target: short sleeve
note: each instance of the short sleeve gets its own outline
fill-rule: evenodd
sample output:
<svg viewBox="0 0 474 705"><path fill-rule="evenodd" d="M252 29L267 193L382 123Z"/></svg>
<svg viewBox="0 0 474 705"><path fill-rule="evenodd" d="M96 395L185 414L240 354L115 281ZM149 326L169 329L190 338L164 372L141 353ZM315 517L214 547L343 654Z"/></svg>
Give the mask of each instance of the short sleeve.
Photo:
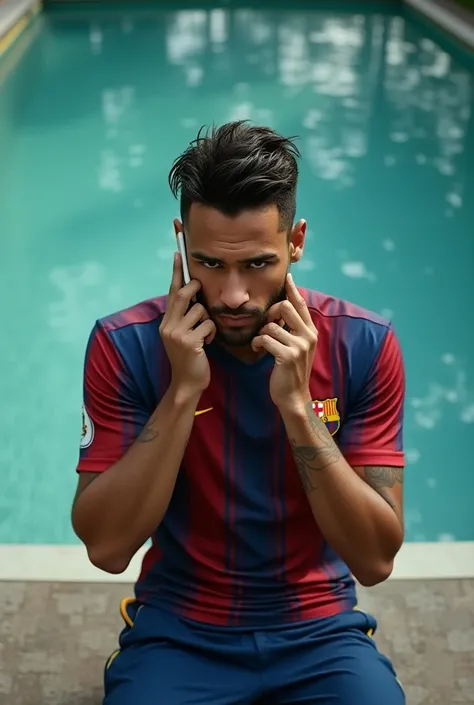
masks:
<svg viewBox="0 0 474 705"><path fill-rule="evenodd" d="M136 439L149 418L149 413L138 392L134 383L110 337L98 321L90 335L87 346L84 365L82 420L79 460L77 467L77 472L101 472L106 470L121 458Z"/></svg>
<svg viewBox="0 0 474 705"><path fill-rule="evenodd" d="M405 374L402 354L399 342L391 326L383 339L365 383L354 402L347 410L339 435L338 442L340 449L348 463L353 467L366 465L403 467L405 463L403 445L403 427L405 392Z"/></svg>

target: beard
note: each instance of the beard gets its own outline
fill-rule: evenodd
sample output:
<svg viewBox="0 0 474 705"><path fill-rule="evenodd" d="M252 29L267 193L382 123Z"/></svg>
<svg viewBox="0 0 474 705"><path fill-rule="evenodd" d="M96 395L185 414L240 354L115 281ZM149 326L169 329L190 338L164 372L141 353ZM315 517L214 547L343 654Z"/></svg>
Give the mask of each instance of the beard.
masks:
<svg viewBox="0 0 474 705"><path fill-rule="evenodd" d="M286 299L286 276L283 284L272 294L264 308L242 306L237 309L233 309L223 306L219 306L209 307L204 296L202 291L197 295L200 301L203 305L216 326L216 332L215 341L227 347L234 348L249 346L254 338L266 322L268 311L273 305ZM224 329L220 327L218 317L219 315L234 316L243 315L251 317L253 321L241 329L235 328Z"/></svg>

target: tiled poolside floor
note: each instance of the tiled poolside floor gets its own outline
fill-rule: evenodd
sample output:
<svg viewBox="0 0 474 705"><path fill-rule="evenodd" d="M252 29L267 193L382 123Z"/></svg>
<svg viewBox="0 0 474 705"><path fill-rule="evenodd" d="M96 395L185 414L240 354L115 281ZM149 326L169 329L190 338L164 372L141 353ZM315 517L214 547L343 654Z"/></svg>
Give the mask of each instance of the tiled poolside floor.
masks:
<svg viewBox="0 0 474 705"><path fill-rule="evenodd" d="M131 586L93 584L1 583L0 589L0 705L100 705L103 667L104 660L115 647L117 635L121 627L118 609L120 598L131 593ZM474 580L460 581L392 581L373 589L360 591L360 606L371 611L379 618L378 646L393 659L406 691L408 705L453 705L460 703L474 705Z"/></svg>

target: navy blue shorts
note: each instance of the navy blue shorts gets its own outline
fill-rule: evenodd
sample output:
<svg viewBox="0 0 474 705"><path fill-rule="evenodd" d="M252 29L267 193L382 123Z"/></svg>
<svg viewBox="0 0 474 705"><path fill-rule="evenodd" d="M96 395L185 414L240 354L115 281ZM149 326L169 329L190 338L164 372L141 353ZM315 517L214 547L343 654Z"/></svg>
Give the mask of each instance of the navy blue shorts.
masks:
<svg viewBox="0 0 474 705"><path fill-rule="evenodd" d="M308 704L333 705L405 705L405 696L390 661L379 653L371 636L376 628L376 620L366 613L356 610L325 619L270 629L239 631L205 625L176 617L153 607L140 606L131 600L122 602L121 609L126 625L120 637L120 650L111 655L105 669L105 705L250 705L254 703L273 705Z"/></svg>

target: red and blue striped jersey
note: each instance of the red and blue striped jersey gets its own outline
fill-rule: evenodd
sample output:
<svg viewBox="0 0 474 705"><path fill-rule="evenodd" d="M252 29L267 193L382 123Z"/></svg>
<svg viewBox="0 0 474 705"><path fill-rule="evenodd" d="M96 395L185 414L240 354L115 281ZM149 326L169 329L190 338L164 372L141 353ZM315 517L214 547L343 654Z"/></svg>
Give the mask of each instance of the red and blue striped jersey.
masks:
<svg viewBox="0 0 474 705"><path fill-rule="evenodd" d="M273 365L273 356L266 355L253 364L244 363L214 342L206 348L211 368L211 383L201 397L170 505L153 537L134 590L142 603L155 604L182 617L216 625L260 627L333 615L356 605L355 583L347 566L326 542L315 521L297 471L280 414L269 395L269 379ZM328 428L351 467L367 465L404 466L402 434L405 385L401 348L390 323L377 315L342 300L301 288L319 335L310 384L314 409ZM78 472L103 472L119 459L139 435L170 384L170 366L158 330L168 300L164 297L143 302L96 322L87 346L84 375L83 429Z"/></svg>

